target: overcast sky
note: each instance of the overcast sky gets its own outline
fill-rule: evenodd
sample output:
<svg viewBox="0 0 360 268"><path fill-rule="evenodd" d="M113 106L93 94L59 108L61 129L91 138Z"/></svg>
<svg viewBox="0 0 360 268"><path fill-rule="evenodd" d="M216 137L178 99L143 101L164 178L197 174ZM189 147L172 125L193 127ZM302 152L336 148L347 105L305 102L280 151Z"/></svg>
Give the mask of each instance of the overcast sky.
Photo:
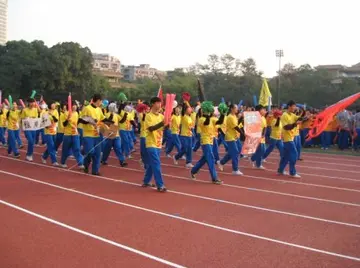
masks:
<svg viewBox="0 0 360 268"><path fill-rule="evenodd" d="M278 67L278 62L275 56L275 49L283 48L285 56L283 62L290 62L296 65L308 63L314 66L321 64L337 64L352 65L360 62L359 29L359 20L360 0L325 1L311 0L211 0L204 1L194 0L100 0L9 0L9 19L8 36L10 40L27 40L42 39L48 46L65 41L75 41L97 53L109 53L120 58L123 64L133 64L148 63L159 69L166 70L176 67L185 67L198 62L205 62L208 55L213 53L220 54L229 53L241 59L253 57L266 76L274 75Z"/></svg>

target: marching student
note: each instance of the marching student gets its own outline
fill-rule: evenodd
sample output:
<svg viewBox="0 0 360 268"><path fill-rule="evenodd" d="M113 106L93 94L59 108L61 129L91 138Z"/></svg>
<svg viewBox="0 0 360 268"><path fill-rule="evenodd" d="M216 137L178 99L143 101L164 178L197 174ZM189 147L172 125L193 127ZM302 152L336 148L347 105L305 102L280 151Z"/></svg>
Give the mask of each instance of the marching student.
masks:
<svg viewBox="0 0 360 268"><path fill-rule="evenodd" d="M114 151L120 163L121 168L122 167L126 167L127 163L125 162L125 158L122 152L121 147L121 140L119 134L118 127L120 119L120 117L117 113L117 110L116 103L113 102L108 105L108 112L105 117L109 120L106 122L110 124L110 130L112 129L114 130L112 135L105 140L105 145L103 150L102 159L101 163L104 165L107 165L107 160L110 154L112 148Z"/></svg>
<svg viewBox="0 0 360 268"><path fill-rule="evenodd" d="M175 146L178 152L178 154L181 150L181 143L179 138L180 128L181 119L180 112L180 107L178 106L173 109L173 113L172 113L170 125L171 137L167 142L166 150L166 154L169 158L170 157L172 156L170 154L174 147Z"/></svg>
<svg viewBox="0 0 360 268"><path fill-rule="evenodd" d="M211 102L205 101L201 104L201 108L203 116L199 120L198 124L201 129L201 146L203 153L202 157L200 159L191 170L191 176L194 180L197 173L198 173L202 166L206 163L208 166L211 178L213 183L218 185L222 184L222 181L218 179L218 178L215 166L215 159L213 153L213 147L212 149L214 138L214 133L216 130L216 124L218 120L216 117L213 117L214 108Z"/></svg>
<svg viewBox="0 0 360 268"><path fill-rule="evenodd" d="M126 104L121 104L120 106L119 113L120 119L119 124L121 143L122 147L122 151L124 154L125 158L127 158L131 159L131 138L130 133L129 135L132 126L131 119L132 121L131 116L129 113L129 109L127 106L123 106Z"/></svg>
<svg viewBox="0 0 360 268"><path fill-rule="evenodd" d="M24 108L22 111L21 115L21 119L24 120L31 118L40 118L40 109L37 105L35 99L31 98L28 101L28 107ZM33 155L36 136L36 130L32 130L26 129L24 131L28 144L27 149L26 160L31 162L32 160L33 162Z"/></svg>
<svg viewBox="0 0 360 268"><path fill-rule="evenodd" d="M99 175L99 171L101 159L101 141L100 134L98 128L99 126L106 117L101 113L103 112L99 112L99 108L102 103L102 99L100 94L94 94L91 104L85 107L82 113L82 119L81 117L78 122L83 124L83 138L84 146L83 144L84 156L84 172L87 173L89 172L89 167L91 161L92 163L92 175Z"/></svg>
<svg viewBox="0 0 360 268"><path fill-rule="evenodd" d="M287 111L283 113L280 120L283 128L282 135L283 136L284 148L283 156L281 158L278 170L278 175L286 175L285 170L288 163L289 167L290 175L294 178L300 178L300 175L296 171L295 165L298 158L298 154L294 140L295 136L295 129L301 120L295 113L297 108L295 102L291 100L287 105Z"/></svg>
<svg viewBox="0 0 360 268"><path fill-rule="evenodd" d="M146 130L144 125L145 123L146 114L150 111L150 107L149 107L148 103L144 102L137 105L136 109L138 113L139 122L140 128L140 154L141 156L140 163L146 170L145 163L147 153L146 148Z"/></svg>
<svg viewBox="0 0 360 268"><path fill-rule="evenodd" d="M297 126L295 129L295 134L294 141L297 149L298 155L298 160L302 161L301 154L302 146L300 132L300 127L302 124L302 120ZM297 109L296 114L298 117L299 118L303 118L305 116L306 112L305 110L301 109Z"/></svg>
<svg viewBox="0 0 360 268"><path fill-rule="evenodd" d="M67 105L64 101L63 104L62 102L59 108L58 106L58 110L59 118L58 125L56 138L55 145L56 152L57 152L60 145L62 144L64 135L64 126L63 124L66 120L66 116L65 114L67 110Z"/></svg>
<svg viewBox="0 0 360 268"><path fill-rule="evenodd" d="M192 162L192 151L193 153L192 139L193 129L195 124L196 123L191 120L192 108L186 103L183 104L181 123L180 139L181 141L181 150L173 157L174 163L174 164L178 165L178 160L184 156L185 154L186 158L186 166L187 168L191 168L193 167Z"/></svg>
<svg viewBox="0 0 360 268"><path fill-rule="evenodd" d="M40 130L36 130L35 142L35 146L37 147L40 146L44 146L46 145L46 141L44 129L38 129ZM47 111L47 105L44 101L40 101L39 103L40 111L40 117L42 117ZM40 136L41 138L41 144L39 144L40 140Z"/></svg>
<svg viewBox="0 0 360 268"><path fill-rule="evenodd" d="M81 156L80 135L78 131L79 112L78 114L76 103L72 102L72 112L67 111L65 110L62 116L66 119L61 122L63 129L63 138L62 147L61 162L61 167L67 168L66 161L69 156L72 155L74 156L77 162L79 169L84 169L83 161L84 161L82 154Z"/></svg>
<svg viewBox="0 0 360 268"><path fill-rule="evenodd" d="M230 110L225 122L226 128L225 139L228 149L226 154L220 161L219 168L222 172L224 169L224 165L230 160L232 160L232 167L234 175L244 175L239 169L239 154L240 154L237 142L238 137L238 133L242 133L238 125L238 120L237 116L238 112L238 106L235 104L230 105Z"/></svg>
<svg viewBox="0 0 360 268"><path fill-rule="evenodd" d="M271 119L270 123L270 127L271 129L270 136L269 145L266 150L263 157L264 162L266 159L274 149L276 146L280 154L280 158L282 157L283 153L284 147L282 139L282 131L283 129L281 121L282 111L277 109L273 111L272 121Z"/></svg>
<svg viewBox="0 0 360 268"><path fill-rule="evenodd" d="M15 158L19 158L20 157L20 153L18 151L16 144L16 131L19 130L19 125L20 111L18 110L17 103L13 101L12 105L6 115L7 121L8 122L7 127L8 135L7 139L8 149L8 155L10 156L12 152Z"/></svg>
<svg viewBox="0 0 360 268"><path fill-rule="evenodd" d="M193 139L194 142L193 147L193 152L197 152L197 151L200 147L201 144L200 143L201 130L198 124L198 120L201 118L202 114L201 115L201 110L200 106L197 106L195 112L196 112L195 121L195 126L193 132L194 133L195 131L195 137Z"/></svg>
<svg viewBox="0 0 360 268"><path fill-rule="evenodd" d="M142 187L153 187L154 185L150 183L153 175L159 192L166 192L167 190L164 184L162 176L160 156L162 147L163 129L165 125L164 122L164 116L159 112L161 108L161 99L157 97L153 97L150 101L151 108L150 112L146 114L144 126L146 133L146 149L147 153L144 164L146 168Z"/></svg>
<svg viewBox="0 0 360 268"><path fill-rule="evenodd" d="M5 110L5 104L0 103L0 141L3 147L6 147L7 144L6 143L5 135L7 126L7 118L6 120L7 112L8 112L6 108Z"/></svg>
<svg viewBox="0 0 360 268"><path fill-rule="evenodd" d="M46 149L44 153L42 155L42 161L45 165L48 157L50 156L51 161L53 166L57 166L59 165L56 158L56 148L55 148L57 129L57 123L59 119L59 116L54 102L53 101L50 105L50 109L49 110L44 112L43 117L46 113L48 115L51 122L51 126L45 127L44 132L44 139L46 143Z"/></svg>
<svg viewBox="0 0 360 268"><path fill-rule="evenodd" d="M264 169L264 167L262 165L263 158L265 151L265 143L266 125L266 121L265 117L266 111L265 107L261 105L257 105L255 108L255 110L259 112L261 116L261 121L262 137L260 143L257 148L257 149L253 155L252 154L251 160L253 163L255 168L260 169Z"/></svg>

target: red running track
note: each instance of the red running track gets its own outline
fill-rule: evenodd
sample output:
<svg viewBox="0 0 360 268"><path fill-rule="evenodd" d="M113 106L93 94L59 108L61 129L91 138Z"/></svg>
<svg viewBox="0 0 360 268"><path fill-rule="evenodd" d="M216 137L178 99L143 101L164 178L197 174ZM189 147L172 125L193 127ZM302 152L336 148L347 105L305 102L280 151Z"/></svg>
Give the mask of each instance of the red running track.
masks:
<svg viewBox="0 0 360 268"><path fill-rule="evenodd" d="M39 163L39 154L35 164L0 156L0 199L6 202L0 204L0 215L5 215L1 224L0 263L5 263L7 267L49 267L49 261L55 267L163 267L172 265L161 263L168 261L186 267L360 267L359 243L360 239L360 204L359 195L360 183L351 172L345 176L350 181L306 175L295 183L286 178L275 177L269 170L262 173L246 168L248 177L235 177L225 174L220 175L227 185L218 186L210 184L206 169L198 177L198 181L189 181L187 169L172 166L171 160L164 159L163 173L167 186L172 190L164 195L149 189L139 188L143 174L137 162L131 161L128 169L120 168L115 158L109 161L110 166L102 168L102 177L97 177L46 166ZM29 214L19 208L25 209L111 241L117 245L107 243ZM314 161L329 162L328 169L333 169L329 155L318 155ZM300 165L307 165L314 174L320 174L307 160ZM139 253L119 248L118 243L140 251ZM344 163L355 164L348 161L357 158L344 158ZM341 158L337 155L332 162L339 162ZM145 258L141 253L152 255ZM340 170L346 167L338 165ZM38 154L44 149L37 149ZM74 256L77 251L82 252Z"/></svg>

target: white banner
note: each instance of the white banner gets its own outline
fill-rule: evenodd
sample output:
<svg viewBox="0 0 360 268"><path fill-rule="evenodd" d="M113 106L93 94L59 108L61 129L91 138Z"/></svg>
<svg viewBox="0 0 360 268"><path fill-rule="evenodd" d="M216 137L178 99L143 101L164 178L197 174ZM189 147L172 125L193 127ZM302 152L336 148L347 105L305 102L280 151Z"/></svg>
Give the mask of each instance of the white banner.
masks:
<svg viewBox="0 0 360 268"><path fill-rule="evenodd" d="M28 118L22 119L22 128L24 131L29 130L33 130L31 131L42 129L51 125L52 124L48 114L44 114L41 118Z"/></svg>

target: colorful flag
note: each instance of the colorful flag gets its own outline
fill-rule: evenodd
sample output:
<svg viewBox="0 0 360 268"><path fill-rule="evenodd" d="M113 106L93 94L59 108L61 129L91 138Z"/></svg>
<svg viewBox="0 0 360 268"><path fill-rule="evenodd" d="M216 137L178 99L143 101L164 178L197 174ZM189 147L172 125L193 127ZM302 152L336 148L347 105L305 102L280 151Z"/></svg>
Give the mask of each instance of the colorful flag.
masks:
<svg viewBox="0 0 360 268"><path fill-rule="evenodd" d="M268 106L272 106L272 100L271 102L272 96L266 79L264 77L260 93L259 102L259 104L265 107Z"/></svg>

